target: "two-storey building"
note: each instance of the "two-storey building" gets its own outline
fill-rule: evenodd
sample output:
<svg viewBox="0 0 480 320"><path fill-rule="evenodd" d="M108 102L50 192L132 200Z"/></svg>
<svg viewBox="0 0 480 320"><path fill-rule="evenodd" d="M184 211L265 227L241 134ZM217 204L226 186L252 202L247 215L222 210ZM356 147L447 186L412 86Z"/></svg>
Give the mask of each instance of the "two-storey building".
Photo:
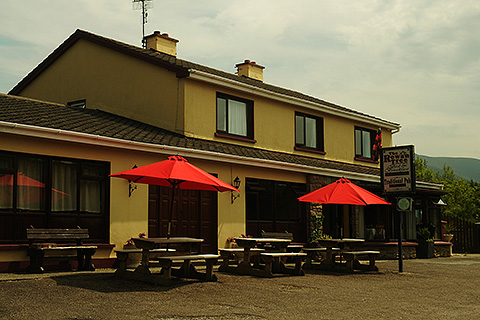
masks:
<svg viewBox="0 0 480 320"><path fill-rule="evenodd" d="M378 160L373 157L372 149L377 131L381 129L383 146L392 146L392 135L400 129L400 125L310 96L263 82L264 67L249 60L236 64L237 74L229 73L180 59L176 55L177 40L157 32L147 37L147 50L80 30L77 30L6 95L2 96L0 173L13 177L12 185L2 184L12 192L0 199L1 243L10 245L10 256L0 249L0 260L19 261L24 258L25 228L31 225L38 227L74 227L78 225L89 228L93 240L104 245L95 256L97 260L112 258L112 245L120 246L129 238L147 231L149 236L165 236L171 190L163 187L130 184L122 179L109 179L108 174L163 160L174 154L182 155L195 165L229 183L239 179L241 194L188 191L181 193L175 201L180 210L174 221L172 235L201 237L205 239L204 251L215 251L228 237L243 234L259 236L261 231L293 232L296 241L308 242L310 206L296 201L299 196L331 182L343 176L373 192L380 193ZM388 208L370 207L324 206L325 232L333 236L368 237L372 226L383 240L391 237L392 214ZM33 203L20 194L29 188L21 185L20 173L41 182L45 186Z"/></svg>

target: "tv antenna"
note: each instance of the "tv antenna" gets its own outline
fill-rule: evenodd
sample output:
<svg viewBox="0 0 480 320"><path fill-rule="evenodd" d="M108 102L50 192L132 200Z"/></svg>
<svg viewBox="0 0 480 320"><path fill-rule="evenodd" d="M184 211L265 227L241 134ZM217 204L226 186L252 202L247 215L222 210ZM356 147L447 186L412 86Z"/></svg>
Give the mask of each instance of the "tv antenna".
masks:
<svg viewBox="0 0 480 320"><path fill-rule="evenodd" d="M133 10L142 10L142 48L146 49L145 32L145 25L147 22L148 13L147 10L153 8L153 0L132 0Z"/></svg>

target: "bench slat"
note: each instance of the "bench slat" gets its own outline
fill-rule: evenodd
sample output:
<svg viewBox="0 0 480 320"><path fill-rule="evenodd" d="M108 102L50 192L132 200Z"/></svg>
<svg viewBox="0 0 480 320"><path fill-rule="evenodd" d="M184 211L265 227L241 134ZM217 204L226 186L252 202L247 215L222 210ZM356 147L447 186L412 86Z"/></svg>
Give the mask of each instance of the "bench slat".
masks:
<svg viewBox="0 0 480 320"><path fill-rule="evenodd" d="M213 254L212 254L198 254L193 255L175 256L167 256L155 258L158 260L172 260L170 261L179 260L196 260L213 259L217 259L221 256Z"/></svg>
<svg viewBox="0 0 480 320"><path fill-rule="evenodd" d="M353 256L360 255L378 255L381 253L378 251L353 251L349 252L344 252L341 254L346 255L355 255Z"/></svg>
<svg viewBox="0 0 480 320"><path fill-rule="evenodd" d="M226 248L224 249L219 249L220 252L233 252L231 253L238 252L242 252L246 251L242 248ZM250 252L263 252L267 250L260 248L259 248L252 248L251 247Z"/></svg>
<svg viewBox="0 0 480 320"><path fill-rule="evenodd" d="M271 253L262 253L259 255L263 256L280 257L288 257L307 256L307 254L306 253L302 253L284 252L273 252Z"/></svg>
<svg viewBox="0 0 480 320"><path fill-rule="evenodd" d="M88 229L27 229L27 240L67 240L71 239L73 240L82 239L88 239L89 237Z"/></svg>

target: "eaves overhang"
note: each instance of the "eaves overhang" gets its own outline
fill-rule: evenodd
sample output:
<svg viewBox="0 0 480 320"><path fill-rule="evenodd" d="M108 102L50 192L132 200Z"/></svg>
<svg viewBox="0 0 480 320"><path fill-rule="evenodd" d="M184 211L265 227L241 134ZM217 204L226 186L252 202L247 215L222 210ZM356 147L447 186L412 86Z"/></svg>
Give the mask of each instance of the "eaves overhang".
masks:
<svg viewBox="0 0 480 320"><path fill-rule="evenodd" d="M42 127L2 121L0 121L0 133L2 133L68 142L130 150L140 151L170 155L173 154L199 159L239 165L251 166L259 168L270 169L274 169L299 173L321 175L325 175L333 177L346 177L346 178L378 183L380 182L380 177L376 175L329 168L322 168L305 165L272 160L234 155L210 151L158 144L133 141L65 130Z"/></svg>

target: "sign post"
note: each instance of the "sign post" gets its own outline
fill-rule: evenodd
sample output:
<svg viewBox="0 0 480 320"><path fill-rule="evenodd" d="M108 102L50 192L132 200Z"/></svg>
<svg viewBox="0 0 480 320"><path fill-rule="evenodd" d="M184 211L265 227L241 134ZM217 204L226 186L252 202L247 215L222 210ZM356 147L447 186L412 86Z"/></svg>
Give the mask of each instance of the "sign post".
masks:
<svg viewBox="0 0 480 320"><path fill-rule="evenodd" d="M414 156L414 145L391 147L381 149L380 163L381 169L381 181L383 193L397 196L397 202L396 211L398 215L398 223L397 227L398 237L398 249L399 271L401 274L403 271L403 257L402 226L403 222L402 216L402 212L411 210L412 202L412 198L405 198L414 194L416 187L415 173Z"/></svg>

